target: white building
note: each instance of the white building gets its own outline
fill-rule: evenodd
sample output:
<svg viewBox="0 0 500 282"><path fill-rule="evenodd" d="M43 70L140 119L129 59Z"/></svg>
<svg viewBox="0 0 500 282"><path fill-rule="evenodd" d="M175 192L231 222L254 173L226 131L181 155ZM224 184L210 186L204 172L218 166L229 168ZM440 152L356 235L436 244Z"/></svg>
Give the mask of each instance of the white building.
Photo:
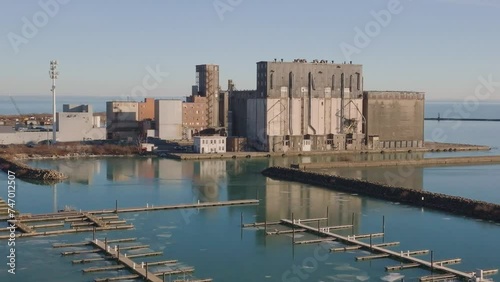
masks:
<svg viewBox="0 0 500 282"><path fill-rule="evenodd" d="M93 115L92 105L73 105L63 104L63 112L57 112L57 118L56 131L57 129L56 140L59 142L67 142L93 140L102 140L106 139L106 129L101 127ZM16 131L9 126L8 130L0 130L0 144L24 144L32 142L36 143L47 140L52 140L52 132L48 131L27 132L21 131Z"/></svg>
<svg viewBox="0 0 500 282"><path fill-rule="evenodd" d="M228 137L220 136L195 136L194 139L194 151L197 153L202 153L200 154L209 153L225 153L226 151L226 138Z"/></svg>
<svg viewBox="0 0 500 282"><path fill-rule="evenodd" d="M166 140L182 140L182 100L155 100L155 108L156 134L159 139Z"/></svg>

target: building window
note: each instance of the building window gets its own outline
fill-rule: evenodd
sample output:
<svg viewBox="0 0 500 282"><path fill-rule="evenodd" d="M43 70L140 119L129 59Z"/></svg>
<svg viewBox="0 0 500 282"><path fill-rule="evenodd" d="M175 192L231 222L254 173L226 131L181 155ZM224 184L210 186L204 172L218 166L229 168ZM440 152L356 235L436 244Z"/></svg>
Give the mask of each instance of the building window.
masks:
<svg viewBox="0 0 500 282"><path fill-rule="evenodd" d="M354 76L350 75L349 86L350 92L352 92L353 88L352 87L353 81L353 77Z"/></svg>
<svg viewBox="0 0 500 282"><path fill-rule="evenodd" d="M270 89L273 89L273 75L271 72L270 79Z"/></svg>
<svg viewBox="0 0 500 282"><path fill-rule="evenodd" d="M331 81L332 87L332 91L336 90L335 89L335 75L332 75L332 83Z"/></svg>

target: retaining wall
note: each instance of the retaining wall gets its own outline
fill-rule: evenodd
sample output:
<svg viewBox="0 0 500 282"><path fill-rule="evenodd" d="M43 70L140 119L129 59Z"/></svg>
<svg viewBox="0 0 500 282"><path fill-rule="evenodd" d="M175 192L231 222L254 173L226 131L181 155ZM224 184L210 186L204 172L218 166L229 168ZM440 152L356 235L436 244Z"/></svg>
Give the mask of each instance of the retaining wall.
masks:
<svg viewBox="0 0 500 282"><path fill-rule="evenodd" d="M391 186L354 179L349 179L331 175L312 172L308 172L295 169L276 167L270 167L261 172L264 176L276 179L292 181L324 187L333 189L341 192L354 193L380 199L408 204L420 207L425 207L452 213L485 220L500 222L500 205L459 197L436 193Z"/></svg>

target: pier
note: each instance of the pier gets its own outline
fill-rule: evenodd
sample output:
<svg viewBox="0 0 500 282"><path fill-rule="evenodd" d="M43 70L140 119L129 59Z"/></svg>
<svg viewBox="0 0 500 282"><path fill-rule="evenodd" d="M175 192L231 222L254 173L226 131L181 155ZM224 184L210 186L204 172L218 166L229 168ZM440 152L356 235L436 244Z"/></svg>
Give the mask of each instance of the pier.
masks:
<svg viewBox="0 0 500 282"><path fill-rule="evenodd" d="M438 116L437 118L426 118L423 120L438 121L477 121L486 122L484 121L491 122L500 122L500 119L479 118L443 118Z"/></svg>
<svg viewBox="0 0 500 282"><path fill-rule="evenodd" d="M382 258L390 258L400 262L400 265L390 266L385 267L385 271L391 271L408 269L417 267L427 269L431 271L431 275L421 277L419 281L440 281L453 278L464 279L467 281L487 281L482 278L487 275L497 274L498 269L486 270L482 270L478 273L470 272L465 272L444 266L451 264L460 263L462 260L458 258L434 261L432 251L430 261L414 257L419 255L428 254L430 250L401 251L397 252L384 247L398 246L401 242L390 242L375 244L372 243L372 238L376 237L385 236L385 232L379 233L375 233L345 236L331 232L329 228L321 227L320 220L296 219L280 219L281 225L291 228L292 238L292 245L296 245L312 243L322 243L331 239L347 245L343 247L331 248L330 252L341 252L357 250L365 250L370 252L370 255L358 256L354 260L359 261L375 260ZM295 241L295 231L298 230L319 236L321 238L301 241ZM318 225L314 227L306 224L303 222L312 222L316 221ZM358 240L369 238L369 243ZM245 226L252 226L252 224L242 224L242 228ZM286 234L283 230L280 234ZM255 223L261 226L261 223Z"/></svg>
<svg viewBox="0 0 500 282"><path fill-rule="evenodd" d="M441 158L429 158L410 160L392 160L370 161L342 161L323 163L318 162L312 163L302 163L289 165L292 168L304 170L315 169L341 168L362 167L402 166L435 166L468 165L466 166L475 165L500 164L500 156L479 156L475 157L463 157Z"/></svg>
<svg viewBox="0 0 500 282"><path fill-rule="evenodd" d="M132 229L135 227L131 224L126 224L125 220L119 220L118 213L141 212L197 208L206 208L241 205L256 205L260 202L257 200L234 200L232 201L209 202L188 204L166 205L155 206L147 204L143 207L121 208L85 211L66 211L53 213L37 214L20 214L14 219L7 219L8 222L16 225L17 229L16 238L43 236L56 235L84 232L107 231ZM48 228L53 228L59 227L64 229L45 231L38 231L35 229ZM25 223L42 222L53 222L58 221L57 223L49 223L33 225L28 225ZM11 235L0 235L0 239L9 239ZM64 228L67 222L70 228Z"/></svg>
<svg viewBox="0 0 500 282"><path fill-rule="evenodd" d="M166 260L154 262L136 262L132 260L134 258L155 255L163 255L163 252L150 252L139 254L132 254L122 253L126 250L133 250L147 248L149 245L132 245L128 246L110 245L113 243L126 243L135 242L135 238L129 238L110 240L105 239L101 240L95 238L91 241L73 243L57 244L52 245L55 248L66 248L80 246L91 246L93 249L88 249L73 251L62 252L61 254L65 256L76 255L91 253L101 253L102 257L72 260L72 264L81 264L106 261L113 261L117 264L102 266L93 266L82 269L82 273L88 273L112 271L126 269L132 274L126 275L101 278L97 278L93 281L114 281L130 279L139 279L151 282L161 282L165 281L165 275L185 275L194 272L195 269L191 267L173 268L173 265L177 264L178 260ZM171 270L152 271L151 267L165 265L171 266ZM213 279L193 279L185 280L174 280L177 281L203 281L208 282Z"/></svg>
<svg viewBox="0 0 500 282"><path fill-rule="evenodd" d="M178 160L190 160L213 159L227 159L260 158L283 157L309 156L342 155L350 155L362 153L379 154L382 152L380 151L395 153L407 153L409 149L414 152L432 152L436 150L457 151L486 150L490 150L491 148L487 146L462 144L438 143L432 142L426 142L424 147L416 148L395 148L373 149L369 149L346 151L347 150L339 151L289 151L285 153L283 152L234 152L202 154L194 153L178 153L164 152L162 153L166 158Z"/></svg>

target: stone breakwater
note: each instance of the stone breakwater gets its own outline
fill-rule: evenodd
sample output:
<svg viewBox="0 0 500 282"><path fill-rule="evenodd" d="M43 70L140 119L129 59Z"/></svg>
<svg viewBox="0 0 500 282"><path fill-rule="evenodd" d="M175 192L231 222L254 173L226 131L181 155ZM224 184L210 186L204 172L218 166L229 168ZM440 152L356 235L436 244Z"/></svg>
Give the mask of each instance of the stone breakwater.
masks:
<svg viewBox="0 0 500 282"><path fill-rule="evenodd" d="M63 174L54 170L33 168L28 166L25 164L2 157L0 157L0 169L7 173L9 170L15 172L16 178L21 179L27 180L48 181L50 182L62 180L68 178Z"/></svg>
<svg viewBox="0 0 500 282"><path fill-rule="evenodd" d="M280 167L270 167L261 172L262 174L273 179L292 181L324 187L343 192L354 193L380 199L408 204L420 207L424 207L470 217L491 221L500 222L500 205L459 197L425 191L422 191L399 187L394 187L378 183L374 183L356 179L346 178L325 174Z"/></svg>

